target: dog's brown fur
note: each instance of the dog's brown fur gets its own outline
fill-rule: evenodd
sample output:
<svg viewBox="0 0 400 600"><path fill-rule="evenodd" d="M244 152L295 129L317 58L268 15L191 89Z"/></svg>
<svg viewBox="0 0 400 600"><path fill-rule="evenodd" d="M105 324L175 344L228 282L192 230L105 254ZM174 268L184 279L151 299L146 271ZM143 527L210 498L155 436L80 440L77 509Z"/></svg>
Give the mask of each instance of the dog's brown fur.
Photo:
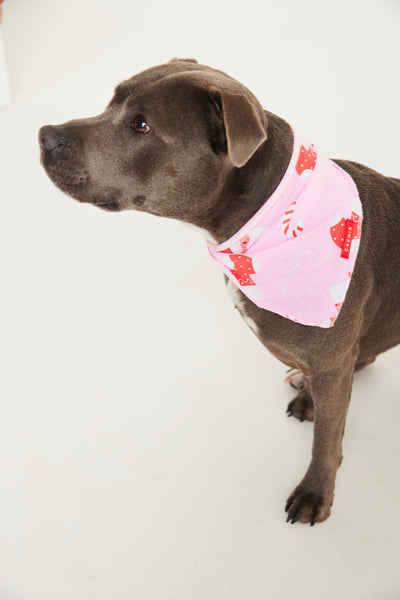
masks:
<svg viewBox="0 0 400 600"><path fill-rule="evenodd" d="M89 202L108 210L135 209L188 222L206 230L215 241L222 242L233 234L254 214L277 187L289 163L293 141L292 130L284 120L262 109L255 97L243 86L223 73L190 61L175 59L169 63L148 70L119 85L107 109L100 116L41 129L42 162L51 179L65 192L83 202ZM301 325L258 307L239 291L238 306L244 316L255 321L260 341L282 362L301 371L303 378L301 389L288 408L289 413L301 419L314 420L314 437L311 462L304 477L287 501L288 520L314 524L328 518L333 498L336 472L342 460L342 442L354 371L372 362L376 356L400 342L400 288L397 275L400 267L400 180L383 176L359 163L337 160L338 164L352 176L357 185L363 206L364 218L360 250L346 299L334 326L328 329ZM142 136L132 130L131 122L141 114L152 128Z"/></svg>

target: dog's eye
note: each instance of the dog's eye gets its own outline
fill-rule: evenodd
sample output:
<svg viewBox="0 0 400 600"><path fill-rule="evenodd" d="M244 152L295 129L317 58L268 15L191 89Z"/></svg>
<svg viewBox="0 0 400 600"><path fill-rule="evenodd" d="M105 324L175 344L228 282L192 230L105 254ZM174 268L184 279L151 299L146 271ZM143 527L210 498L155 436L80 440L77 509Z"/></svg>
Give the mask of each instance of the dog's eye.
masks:
<svg viewBox="0 0 400 600"><path fill-rule="evenodd" d="M145 120L143 116L139 115L130 123L131 128L137 133L140 134L145 134L149 132L150 131L150 127L146 121Z"/></svg>

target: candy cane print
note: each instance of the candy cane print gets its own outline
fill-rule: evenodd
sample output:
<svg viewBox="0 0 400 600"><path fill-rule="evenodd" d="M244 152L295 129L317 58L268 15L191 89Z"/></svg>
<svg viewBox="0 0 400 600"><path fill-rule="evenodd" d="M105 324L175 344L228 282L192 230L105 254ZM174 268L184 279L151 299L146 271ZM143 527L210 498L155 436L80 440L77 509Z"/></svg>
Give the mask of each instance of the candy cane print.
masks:
<svg viewBox="0 0 400 600"><path fill-rule="evenodd" d="M298 225L290 230L290 224L294 211L294 205L297 203L294 201L284 215L283 225L284 235L292 235L293 237L297 237L299 233L303 232L303 222L299 221Z"/></svg>

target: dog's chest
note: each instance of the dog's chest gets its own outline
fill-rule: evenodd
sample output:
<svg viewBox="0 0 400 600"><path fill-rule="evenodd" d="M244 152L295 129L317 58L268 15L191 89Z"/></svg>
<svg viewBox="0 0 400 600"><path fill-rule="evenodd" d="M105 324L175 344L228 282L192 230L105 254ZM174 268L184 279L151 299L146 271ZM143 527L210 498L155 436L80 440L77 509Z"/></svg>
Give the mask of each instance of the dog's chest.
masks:
<svg viewBox="0 0 400 600"><path fill-rule="evenodd" d="M295 137L292 159L286 172L278 187L259 210L229 239L218 245L209 242L208 249L211 257L219 264L223 271L258 308L272 312L296 323L324 328L332 327L338 316L345 299L354 269L361 237L362 208L357 188L351 176L337 165L316 151L312 145L302 143Z"/></svg>
<svg viewBox="0 0 400 600"><path fill-rule="evenodd" d="M232 280L228 279L226 283L228 293L234 305L238 310L240 314L244 320L253 332L258 336L259 334L259 330L257 325L255 321L247 314L244 301L243 296L236 284Z"/></svg>

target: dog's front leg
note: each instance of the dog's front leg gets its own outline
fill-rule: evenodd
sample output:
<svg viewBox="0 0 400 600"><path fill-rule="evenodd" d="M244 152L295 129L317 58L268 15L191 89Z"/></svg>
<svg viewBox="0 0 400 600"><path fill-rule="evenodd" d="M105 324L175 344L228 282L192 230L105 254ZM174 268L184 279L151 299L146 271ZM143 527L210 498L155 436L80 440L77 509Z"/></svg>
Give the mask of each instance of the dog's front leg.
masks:
<svg viewBox="0 0 400 600"><path fill-rule="evenodd" d="M354 368L354 361L346 364L342 364L337 368L309 378L315 413L314 422L314 433L312 453L312 459L306 474L301 482L295 489L289 498L285 509L288 514L287 521L309 523L313 525L328 518L333 500L336 472L342 461L342 441L351 391Z"/></svg>

